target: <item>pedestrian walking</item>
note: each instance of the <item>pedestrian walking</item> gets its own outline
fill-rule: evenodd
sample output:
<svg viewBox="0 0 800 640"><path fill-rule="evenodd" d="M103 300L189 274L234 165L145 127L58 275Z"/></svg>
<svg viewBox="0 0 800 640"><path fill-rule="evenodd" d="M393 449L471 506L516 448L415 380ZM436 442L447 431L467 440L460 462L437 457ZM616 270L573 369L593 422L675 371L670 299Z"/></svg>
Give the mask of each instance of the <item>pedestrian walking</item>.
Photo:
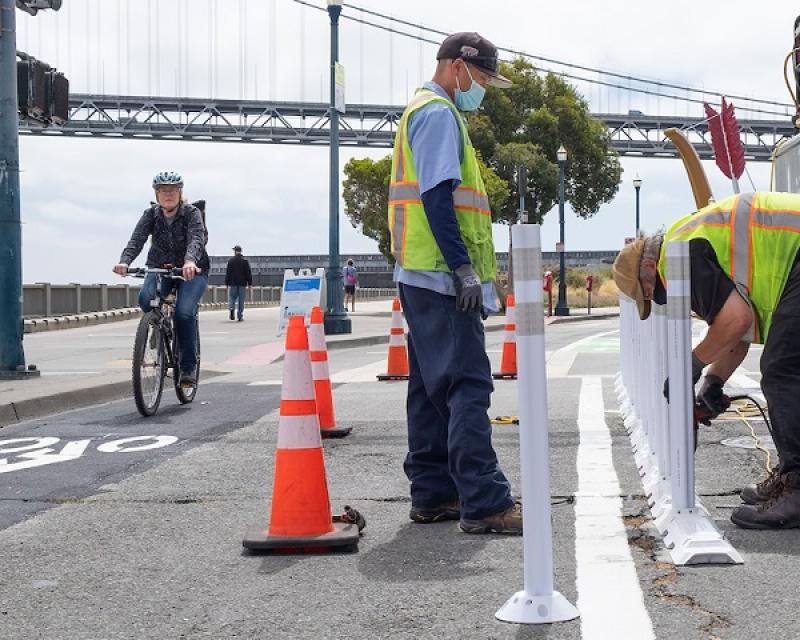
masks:
<svg viewBox="0 0 800 640"><path fill-rule="evenodd" d="M226 269L225 283L228 288L229 314L230 320L234 320L235 312L237 321L242 322L246 295L246 289L252 285L252 276L249 261L242 254L242 247L238 245L233 246L234 256L229 259Z"/></svg>
<svg viewBox="0 0 800 640"><path fill-rule="evenodd" d="M464 533L522 533L521 505L512 499L509 482L500 468L492 443L488 410L493 387L481 316L496 308L493 290L496 268L489 205L476 154L460 111L477 110L488 86L507 87L512 84L499 73L498 48L477 33L457 33L445 39L438 51L436 74L417 91L400 119L394 146L389 198L389 222L392 251L396 261L395 277L409 329L408 339L410 372L407 397L408 453L403 467L411 483L411 521L423 523L458 519Z"/></svg>
<svg viewBox="0 0 800 640"><path fill-rule="evenodd" d="M696 397L713 419L725 411L730 403L722 390L725 382L742 362L752 342L764 344L761 360L761 386L768 403L774 442L780 462L762 482L744 487L740 495L745 504L733 510L731 520L740 527L758 529L800 528L800 429L796 426L800 405L800 194L764 192L737 195L710 205L675 222L664 235L644 235L621 251L614 264L614 278L621 292L636 301L642 321L650 315L651 303L666 304L666 245L672 241L689 241L691 310L709 324L708 332L692 351L692 389L705 371L705 378Z"/></svg>
<svg viewBox="0 0 800 640"><path fill-rule="evenodd" d="M345 296L344 305L346 310L349 298L351 305L351 312L355 312L355 295L356 287L358 284L358 271L352 259L348 259L346 265L343 269L344 286Z"/></svg>

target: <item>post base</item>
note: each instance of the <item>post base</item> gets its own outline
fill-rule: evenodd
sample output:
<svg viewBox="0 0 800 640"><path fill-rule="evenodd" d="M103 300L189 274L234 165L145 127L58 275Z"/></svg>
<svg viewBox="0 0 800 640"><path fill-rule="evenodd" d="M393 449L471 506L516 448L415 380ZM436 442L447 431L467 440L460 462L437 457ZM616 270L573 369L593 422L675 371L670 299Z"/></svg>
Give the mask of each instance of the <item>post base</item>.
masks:
<svg viewBox="0 0 800 640"><path fill-rule="evenodd" d="M29 366L34 368L11 370L0 370L0 380L25 380L40 377L41 373L33 364Z"/></svg>
<svg viewBox="0 0 800 640"><path fill-rule="evenodd" d="M324 331L325 335L335 335L348 334L352 333L352 326L350 318L346 314L342 313L343 314L326 314L324 318Z"/></svg>
<svg viewBox="0 0 800 640"><path fill-rule="evenodd" d="M666 532L664 536L664 542L675 565L718 564L743 564L743 558L733 546L727 541L708 515L699 511L686 512L672 511L667 518L662 518Z"/></svg>
<svg viewBox="0 0 800 640"><path fill-rule="evenodd" d="M565 306L563 307L559 307L557 305L554 311L555 316L569 316L570 314L570 308Z"/></svg>
<svg viewBox="0 0 800 640"><path fill-rule="evenodd" d="M516 593L496 612L495 617L499 620L506 622L528 624L544 624L572 620L580 616L579 611L561 594L557 590L548 596L531 596L524 590Z"/></svg>

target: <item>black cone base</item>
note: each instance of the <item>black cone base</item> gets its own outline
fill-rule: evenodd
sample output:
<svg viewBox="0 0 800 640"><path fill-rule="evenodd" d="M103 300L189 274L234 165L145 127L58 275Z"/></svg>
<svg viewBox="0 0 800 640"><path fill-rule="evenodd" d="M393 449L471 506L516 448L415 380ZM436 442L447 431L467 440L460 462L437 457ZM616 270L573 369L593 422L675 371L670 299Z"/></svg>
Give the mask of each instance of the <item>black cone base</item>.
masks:
<svg viewBox="0 0 800 640"><path fill-rule="evenodd" d="M333 550L356 550L359 540L359 530L355 524L343 523L334 523L335 531L319 536L300 536L294 537L270 536L266 529L256 528L249 530L245 536L242 543L244 548L253 551L262 551L271 552L290 551L296 553L318 553Z"/></svg>
<svg viewBox="0 0 800 640"><path fill-rule="evenodd" d="M500 380L500 379L507 380L517 380L517 373L510 373L496 372L492 374L493 379Z"/></svg>
<svg viewBox="0 0 800 640"><path fill-rule="evenodd" d="M403 380L408 380L410 376L406 375L397 375L383 374L379 374L376 376L379 381Z"/></svg>
<svg viewBox="0 0 800 640"><path fill-rule="evenodd" d="M349 435L352 430L352 427L336 427L332 428L321 428L320 431L321 436L323 439L332 438L341 438Z"/></svg>

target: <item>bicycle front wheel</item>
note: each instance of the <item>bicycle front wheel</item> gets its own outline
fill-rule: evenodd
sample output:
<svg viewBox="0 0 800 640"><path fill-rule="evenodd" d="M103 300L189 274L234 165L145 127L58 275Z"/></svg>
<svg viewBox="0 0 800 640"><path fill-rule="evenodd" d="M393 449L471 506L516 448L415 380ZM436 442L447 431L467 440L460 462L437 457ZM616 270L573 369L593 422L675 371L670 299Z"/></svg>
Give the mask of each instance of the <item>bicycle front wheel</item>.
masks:
<svg viewBox="0 0 800 640"><path fill-rule="evenodd" d="M200 372L200 346L199 321L196 317L195 330L197 331L196 346L196 384L192 387L182 387L180 383L180 352L177 337L174 342L175 366L175 371L174 384L177 398L181 404L187 404L192 402L196 395L199 384Z"/></svg>
<svg viewBox="0 0 800 640"><path fill-rule="evenodd" d="M137 409L143 416L148 417L155 414L160 404L166 370L166 356L163 335L157 323L153 312L148 312L141 319L136 334L132 363L132 373L134 397Z"/></svg>

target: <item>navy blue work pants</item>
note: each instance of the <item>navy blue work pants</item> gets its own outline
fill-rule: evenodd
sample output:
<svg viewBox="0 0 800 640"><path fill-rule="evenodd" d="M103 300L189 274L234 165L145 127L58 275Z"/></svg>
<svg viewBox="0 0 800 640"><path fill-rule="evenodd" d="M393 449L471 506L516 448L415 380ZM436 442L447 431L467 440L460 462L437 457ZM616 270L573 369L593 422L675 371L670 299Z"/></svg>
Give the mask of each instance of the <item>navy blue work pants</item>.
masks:
<svg viewBox="0 0 800 640"><path fill-rule="evenodd" d="M412 505L432 509L459 496L462 518L479 519L513 506L509 483L500 468L491 440L492 429L488 413L493 386L485 344L483 325L478 312L466 313L457 310L454 297L399 283L401 304L409 327L408 342L410 373L408 388L407 409L409 451L403 467L411 483Z"/></svg>

